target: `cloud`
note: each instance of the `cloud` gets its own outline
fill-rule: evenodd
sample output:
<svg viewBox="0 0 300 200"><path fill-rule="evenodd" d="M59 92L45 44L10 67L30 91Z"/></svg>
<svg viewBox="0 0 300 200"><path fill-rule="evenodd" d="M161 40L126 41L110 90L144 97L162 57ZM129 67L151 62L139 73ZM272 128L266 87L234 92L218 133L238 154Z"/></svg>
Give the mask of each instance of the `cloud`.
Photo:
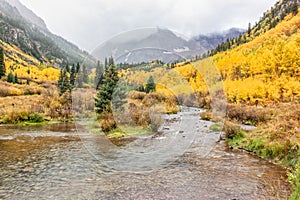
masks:
<svg viewBox="0 0 300 200"><path fill-rule="evenodd" d="M156 27L169 28L189 37L204 33L219 31L233 27L246 28L249 22L253 23L259 20L263 13L276 3L276 0L253 0L249 1L239 0L163 0L101 0L46 0L42 1L38 0L21 0L21 2L31 9L38 15L44 19L49 29L55 33L62 36L78 45L82 48L91 51L104 41L121 32L143 27Z"/></svg>

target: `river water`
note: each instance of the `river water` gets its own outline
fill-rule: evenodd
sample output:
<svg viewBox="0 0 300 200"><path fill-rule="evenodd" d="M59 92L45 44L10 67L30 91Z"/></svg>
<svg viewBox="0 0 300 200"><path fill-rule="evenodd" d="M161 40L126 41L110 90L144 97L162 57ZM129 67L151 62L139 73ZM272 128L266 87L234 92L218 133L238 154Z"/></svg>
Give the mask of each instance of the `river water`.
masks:
<svg viewBox="0 0 300 200"><path fill-rule="evenodd" d="M285 170L249 154L229 149L224 142L217 142L219 135L209 130L210 122L199 121L199 110L188 110L176 115L166 116L165 123L162 127L162 134L140 136L131 140L122 146L116 146L109 142L104 136L88 133L75 124L52 124L44 126L25 127L7 126L0 126L0 199L142 199L271 199L287 199L290 193L290 187L288 183Z"/></svg>

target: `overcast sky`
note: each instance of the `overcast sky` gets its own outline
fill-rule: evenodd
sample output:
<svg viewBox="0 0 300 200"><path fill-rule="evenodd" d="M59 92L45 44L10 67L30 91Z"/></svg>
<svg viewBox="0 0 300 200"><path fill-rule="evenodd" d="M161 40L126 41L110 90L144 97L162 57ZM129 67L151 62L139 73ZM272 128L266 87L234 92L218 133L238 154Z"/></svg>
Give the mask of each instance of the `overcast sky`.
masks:
<svg viewBox="0 0 300 200"><path fill-rule="evenodd" d="M262 14L277 2L277 0L174 0L19 0L25 5L32 10L45 21L49 29L54 33L59 35L76 44L81 48L86 50L91 51L102 43L118 33L138 28L147 27L158 27L171 29L188 37L200 34L224 30L232 27L243 28L247 28L249 21L253 24L258 21Z"/></svg>

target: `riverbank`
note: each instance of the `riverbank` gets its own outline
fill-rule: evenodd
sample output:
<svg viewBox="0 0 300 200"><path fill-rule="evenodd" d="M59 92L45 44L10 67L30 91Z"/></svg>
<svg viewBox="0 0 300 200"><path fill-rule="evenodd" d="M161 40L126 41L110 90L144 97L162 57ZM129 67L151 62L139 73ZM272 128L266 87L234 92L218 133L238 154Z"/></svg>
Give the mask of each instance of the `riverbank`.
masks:
<svg viewBox="0 0 300 200"><path fill-rule="evenodd" d="M208 129L214 123L199 120L199 111L190 110L176 114L164 116L165 122L162 126L162 134L154 137L150 135L138 136L135 141L121 147L111 146L104 135L84 133L74 125L66 124L57 124L40 127L7 128L0 126L1 146L0 151L1 155L0 160L2 183L0 187L0 198L7 199L105 199L135 199L139 200L164 198L171 199L189 199L193 200L204 199L285 199L290 195L290 188L285 175L285 170L280 167L269 163L255 156L228 148L225 142L216 143L220 133ZM143 173L137 173L134 168L144 169L156 169ZM164 167L154 168L159 162ZM118 168L131 170L112 170Z"/></svg>
<svg viewBox="0 0 300 200"><path fill-rule="evenodd" d="M236 127L229 129L234 132L230 134L227 133L227 140L230 147L237 149L243 149L269 161L285 167L291 183L293 187L293 192L290 198L294 200L300 199L300 119L300 103L278 103L276 104L272 104L265 107L261 107L245 105L229 105L227 113L228 120L229 120L235 123L244 123L256 125L257 129L253 131L244 131Z"/></svg>

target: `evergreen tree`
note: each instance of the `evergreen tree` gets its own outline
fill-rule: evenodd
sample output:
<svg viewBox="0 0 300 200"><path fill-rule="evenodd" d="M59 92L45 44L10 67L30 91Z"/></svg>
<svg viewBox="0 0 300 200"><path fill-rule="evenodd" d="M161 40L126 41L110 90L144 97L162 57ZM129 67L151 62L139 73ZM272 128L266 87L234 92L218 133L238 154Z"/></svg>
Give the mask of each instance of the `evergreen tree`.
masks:
<svg viewBox="0 0 300 200"><path fill-rule="evenodd" d="M117 69L116 71L116 66L113 65L113 60L110 61L111 65L108 66L103 75L102 81L101 88L98 93L95 100L96 113L100 114L104 112L104 111L111 112L111 101L114 90L115 87L119 79Z"/></svg>
<svg viewBox="0 0 300 200"><path fill-rule="evenodd" d="M63 70L65 69L60 69L60 72L58 82L58 87L61 88L63 83L64 78L63 77Z"/></svg>
<svg viewBox="0 0 300 200"><path fill-rule="evenodd" d="M120 80L117 85L117 87L115 87L113 94L112 103L114 110L119 111L123 111L124 109L124 104L128 103L127 102L126 98L127 96L126 90L126 86L124 82L120 83Z"/></svg>
<svg viewBox="0 0 300 200"><path fill-rule="evenodd" d="M113 57L110 57L108 61L108 66L110 66L114 65L114 61Z"/></svg>
<svg viewBox="0 0 300 200"><path fill-rule="evenodd" d="M14 83L17 83L18 85L19 82L17 74L15 72L14 79Z"/></svg>
<svg viewBox="0 0 300 200"><path fill-rule="evenodd" d="M293 15L297 15L298 11L298 6L297 2L296 2L292 4L291 7L291 11Z"/></svg>
<svg viewBox="0 0 300 200"><path fill-rule="evenodd" d="M69 90L70 92L71 90L69 76L68 77L67 69L65 68L63 69L61 69L59 78L58 82L59 92L60 96Z"/></svg>
<svg viewBox="0 0 300 200"><path fill-rule="evenodd" d="M0 47L0 79L4 76L5 76L6 71L4 59L4 51L2 47Z"/></svg>
<svg viewBox="0 0 300 200"><path fill-rule="evenodd" d="M70 73L70 67L68 63L67 64L65 68L67 73Z"/></svg>
<svg viewBox="0 0 300 200"><path fill-rule="evenodd" d="M97 89L99 89L99 87L102 83L101 84L101 80L103 69L103 65L99 60L97 63L96 70L96 74L94 82L96 90Z"/></svg>
<svg viewBox="0 0 300 200"><path fill-rule="evenodd" d="M77 74L76 71L77 69L74 64L71 68L70 75L70 85L73 89L75 86L75 82Z"/></svg>
<svg viewBox="0 0 300 200"><path fill-rule="evenodd" d="M76 68L76 73L79 74L80 70L80 65L81 64L77 63Z"/></svg>
<svg viewBox="0 0 300 200"><path fill-rule="evenodd" d="M248 24L248 29L247 34L248 32L248 37L250 37L251 31L251 23Z"/></svg>
<svg viewBox="0 0 300 200"><path fill-rule="evenodd" d="M145 89L146 93L154 92L156 89L156 84L155 84L153 76L150 76L147 82L146 87Z"/></svg>
<svg viewBox="0 0 300 200"><path fill-rule="evenodd" d="M141 92L145 92L145 89L143 85L142 85L138 87L137 91Z"/></svg>
<svg viewBox="0 0 300 200"><path fill-rule="evenodd" d="M107 58L105 58L104 66L105 70L108 66L108 63Z"/></svg>
<svg viewBox="0 0 300 200"><path fill-rule="evenodd" d="M14 73L10 72L9 73L7 76L7 82L12 83L14 83L15 79L13 74Z"/></svg>

